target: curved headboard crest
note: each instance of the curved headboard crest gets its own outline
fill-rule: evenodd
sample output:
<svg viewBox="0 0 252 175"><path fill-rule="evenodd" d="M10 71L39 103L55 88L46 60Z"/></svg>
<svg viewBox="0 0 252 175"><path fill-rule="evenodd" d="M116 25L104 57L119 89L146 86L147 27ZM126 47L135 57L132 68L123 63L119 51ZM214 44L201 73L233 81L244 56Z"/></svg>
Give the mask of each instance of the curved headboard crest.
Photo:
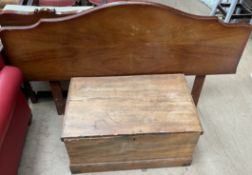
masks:
<svg viewBox="0 0 252 175"><path fill-rule="evenodd" d="M140 74L173 73L180 73L201 75L210 74L216 74L235 73L238 63L250 34L251 26L243 24L231 25L220 23L216 17L205 17L188 14L166 6L154 3L146 2L119 2L97 7L75 15L54 19L44 19L33 25L24 27L7 27L2 29L1 36L5 51L11 64L15 65L21 68L27 80L66 80L72 77L87 76L131 75Z"/></svg>

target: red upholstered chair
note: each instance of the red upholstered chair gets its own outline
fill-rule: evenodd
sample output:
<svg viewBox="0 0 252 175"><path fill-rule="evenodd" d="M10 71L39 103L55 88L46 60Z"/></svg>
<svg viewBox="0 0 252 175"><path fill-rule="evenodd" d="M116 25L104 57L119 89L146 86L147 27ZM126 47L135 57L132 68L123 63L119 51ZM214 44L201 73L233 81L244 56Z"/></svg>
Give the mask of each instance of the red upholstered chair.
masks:
<svg viewBox="0 0 252 175"><path fill-rule="evenodd" d="M39 6L71 6L75 5L76 0L75 2L75 0L39 0Z"/></svg>
<svg viewBox="0 0 252 175"><path fill-rule="evenodd" d="M20 86L22 82L22 75L19 69L15 67L11 66L5 66L0 55L0 175L16 175L18 168L22 151L27 130L29 121L31 117L31 112L26 100L21 91Z"/></svg>

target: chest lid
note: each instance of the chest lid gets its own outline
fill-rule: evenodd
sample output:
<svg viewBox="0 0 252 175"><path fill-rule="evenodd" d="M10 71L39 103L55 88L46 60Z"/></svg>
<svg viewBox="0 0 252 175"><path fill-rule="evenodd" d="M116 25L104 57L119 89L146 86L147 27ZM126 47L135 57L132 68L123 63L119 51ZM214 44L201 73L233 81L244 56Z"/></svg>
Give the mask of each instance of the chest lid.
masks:
<svg viewBox="0 0 252 175"><path fill-rule="evenodd" d="M64 120L62 138L80 138L108 136L123 135L146 134L182 133L185 132L202 132L202 130L196 109L183 74L165 74L163 75L151 75L129 76L99 77L94 77L72 78L70 84Z"/></svg>

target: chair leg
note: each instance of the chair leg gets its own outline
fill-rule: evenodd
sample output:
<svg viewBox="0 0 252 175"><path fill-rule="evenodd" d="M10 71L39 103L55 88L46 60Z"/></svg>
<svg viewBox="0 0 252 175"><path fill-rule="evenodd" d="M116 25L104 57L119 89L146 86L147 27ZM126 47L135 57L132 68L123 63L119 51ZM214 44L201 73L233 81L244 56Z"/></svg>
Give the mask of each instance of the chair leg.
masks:
<svg viewBox="0 0 252 175"><path fill-rule="evenodd" d="M50 81L49 83L52 91L52 95L54 100L54 104L55 103L58 115L60 115L64 114L65 105L65 101L63 97L62 90L60 84L60 82L58 81Z"/></svg>
<svg viewBox="0 0 252 175"><path fill-rule="evenodd" d="M36 94L33 90L31 85L30 82L27 81L23 83L24 87L24 90L28 97L30 97L32 103L37 103L38 102L38 98Z"/></svg>
<svg viewBox="0 0 252 175"><path fill-rule="evenodd" d="M197 107L198 102L201 92L205 79L206 76L204 75L197 75L195 78L193 86L191 93L195 104Z"/></svg>

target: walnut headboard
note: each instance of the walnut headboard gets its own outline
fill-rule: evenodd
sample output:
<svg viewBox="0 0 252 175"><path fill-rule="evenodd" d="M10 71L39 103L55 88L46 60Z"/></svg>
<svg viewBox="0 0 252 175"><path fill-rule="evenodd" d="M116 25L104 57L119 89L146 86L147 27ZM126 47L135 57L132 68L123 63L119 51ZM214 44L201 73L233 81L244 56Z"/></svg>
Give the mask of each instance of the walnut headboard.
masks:
<svg viewBox="0 0 252 175"><path fill-rule="evenodd" d="M87 76L100 76L123 75L167 73L182 73L190 75L222 74L231 73L235 73L238 63L250 34L251 26L245 24L235 25L224 24L218 21L216 17L207 17L192 15L185 13L167 6L148 2L121 2L108 4L91 9L75 15L54 19L44 19L33 25L25 27L9 27L3 28L0 34L5 51L10 63L22 69L26 80L67 80L72 77Z"/></svg>

